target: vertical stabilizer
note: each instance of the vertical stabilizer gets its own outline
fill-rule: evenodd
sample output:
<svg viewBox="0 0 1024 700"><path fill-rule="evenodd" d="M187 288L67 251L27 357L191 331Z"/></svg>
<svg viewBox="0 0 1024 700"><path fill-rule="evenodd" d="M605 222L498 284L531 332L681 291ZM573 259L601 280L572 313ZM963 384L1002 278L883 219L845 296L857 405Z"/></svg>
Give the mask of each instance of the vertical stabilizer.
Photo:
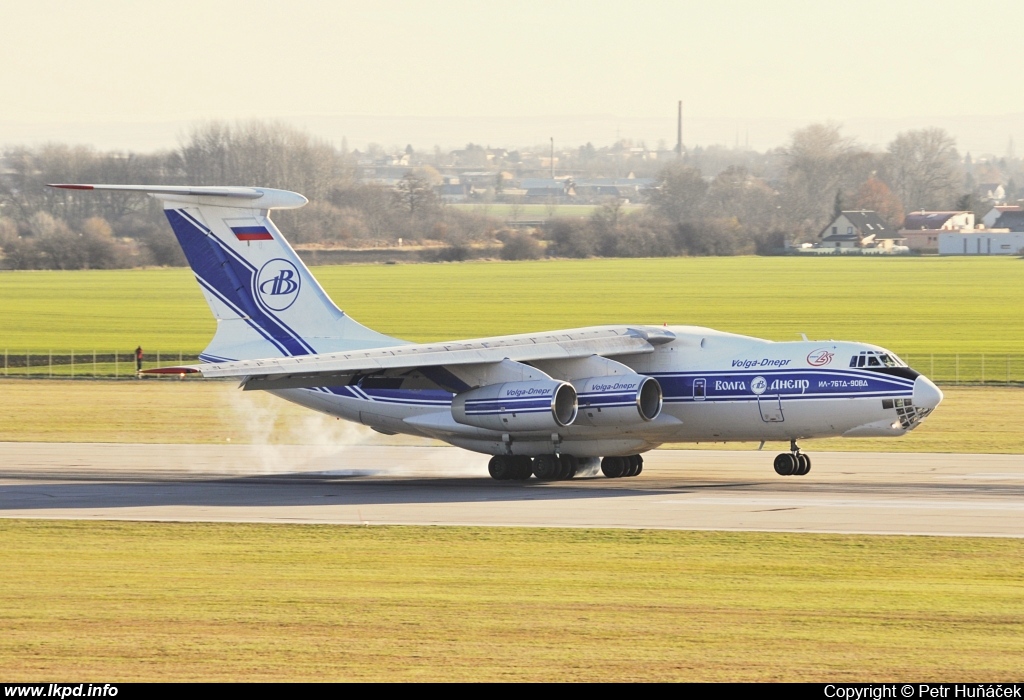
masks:
<svg viewBox="0 0 1024 700"><path fill-rule="evenodd" d="M214 361L276 357L351 350L398 344L402 342L369 329L347 316L331 300L270 219L270 210L301 207L307 200L297 193L263 188L223 187L161 187L86 185L60 187L83 189L111 189L140 191L162 200L166 215L218 324L216 335L202 355L203 360Z"/></svg>

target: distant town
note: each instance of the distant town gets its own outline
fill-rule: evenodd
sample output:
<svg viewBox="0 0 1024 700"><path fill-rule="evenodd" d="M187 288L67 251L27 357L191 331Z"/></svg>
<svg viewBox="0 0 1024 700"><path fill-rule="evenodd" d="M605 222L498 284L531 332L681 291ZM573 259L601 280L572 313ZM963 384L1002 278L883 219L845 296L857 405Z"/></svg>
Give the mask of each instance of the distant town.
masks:
<svg viewBox="0 0 1024 700"><path fill-rule="evenodd" d="M959 153L954 137L938 128L903 131L881 152L867 150L835 123L812 124L795 131L787 143L763 152L737 146L648 145L624 139L610 145L561 147L554 140L525 149L473 144L455 150L369 147L363 150L333 145L282 123L249 122L236 124L210 123L195 126L176 150L151 153L102 152L83 146L54 144L33 148L8 147L0 157L0 267L11 269L88 269L184 265L184 260L156 202L124 193L85 197L45 187L53 182L97 182L134 184L245 185L285 188L305 194L311 202L302 209L280 213L275 220L305 259L314 264L361 261L457 261L477 258L532 259L544 257L643 257L689 255L1018 255L1024 253L1024 164L1010 139L1003 154Z"/></svg>

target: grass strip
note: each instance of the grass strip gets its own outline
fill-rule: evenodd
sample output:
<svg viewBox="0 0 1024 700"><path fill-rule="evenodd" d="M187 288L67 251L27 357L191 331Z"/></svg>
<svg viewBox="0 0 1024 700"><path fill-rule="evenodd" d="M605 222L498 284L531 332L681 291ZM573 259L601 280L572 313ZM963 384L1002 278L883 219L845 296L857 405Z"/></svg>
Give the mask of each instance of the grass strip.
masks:
<svg viewBox="0 0 1024 700"><path fill-rule="evenodd" d="M1006 681L1019 678L1024 646L1024 541L1007 539L835 536L792 534L520 529L193 524L0 520L4 565L0 571L0 671L7 682L72 678L85 681L174 680L274 681L585 680L893 681L908 680Z"/></svg>
<svg viewBox="0 0 1024 700"><path fill-rule="evenodd" d="M848 258L838 257L732 257L700 258L556 260L418 265L357 265L314 268L315 275L339 306L363 323L383 332L416 341L475 337L610 323L691 324L776 340L797 340L801 331L812 338L833 338L874 343L904 354L953 353L1020 353L1024 343L1024 314L1018 301L1024 293L1023 262L1011 257ZM131 352L136 346L195 354L206 347L216 326L189 269L103 271L29 271L0 273L0 352ZM1006 373L999 359L989 371L993 380Z"/></svg>

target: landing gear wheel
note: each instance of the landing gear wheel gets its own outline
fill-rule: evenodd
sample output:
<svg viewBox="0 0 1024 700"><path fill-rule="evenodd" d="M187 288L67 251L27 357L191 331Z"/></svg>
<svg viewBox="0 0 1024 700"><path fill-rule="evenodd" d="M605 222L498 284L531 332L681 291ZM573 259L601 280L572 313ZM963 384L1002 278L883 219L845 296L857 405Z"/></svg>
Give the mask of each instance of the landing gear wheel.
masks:
<svg viewBox="0 0 1024 700"><path fill-rule="evenodd" d="M618 478L623 476L627 465L626 459L621 457L604 457L601 463L601 469L603 474L609 478Z"/></svg>
<svg viewBox="0 0 1024 700"><path fill-rule="evenodd" d="M811 461L808 455L800 452L797 456L798 464L797 469L793 474L801 476L808 474L811 468Z"/></svg>
<svg viewBox="0 0 1024 700"><path fill-rule="evenodd" d="M627 466L623 474L624 477L635 477L639 472L640 466L639 455L632 455L622 459L626 460Z"/></svg>
<svg viewBox="0 0 1024 700"><path fill-rule="evenodd" d="M488 465L488 470L491 477L496 480L507 480L513 478L515 469L512 457L502 455L498 455L491 458Z"/></svg>
<svg viewBox="0 0 1024 700"><path fill-rule="evenodd" d="M774 459L774 468L777 474L784 476L793 475L797 466L797 459L795 455L790 453L781 453Z"/></svg>
<svg viewBox="0 0 1024 700"><path fill-rule="evenodd" d="M565 454L559 456L559 461L562 467L560 479L571 479L575 477L578 467L578 459L572 455L563 455Z"/></svg>
<svg viewBox="0 0 1024 700"><path fill-rule="evenodd" d="M533 463L531 458L526 456L517 456L513 458L514 469L514 473L511 479L523 481L530 479L533 473Z"/></svg>
<svg viewBox="0 0 1024 700"><path fill-rule="evenodd" d="M559 459L553 454L548 455L539 455L533 459L533 472L538 480L547 481L551 481L560 478L561 466Z"/></svg>
<svg viewBox="0 0 1024 700"><path fill-rule="evenodd" d="M643 458L640 454L635 456L636 462L636 467L635 472L632 476L638 476L642 473L643 467Z"/></svg>

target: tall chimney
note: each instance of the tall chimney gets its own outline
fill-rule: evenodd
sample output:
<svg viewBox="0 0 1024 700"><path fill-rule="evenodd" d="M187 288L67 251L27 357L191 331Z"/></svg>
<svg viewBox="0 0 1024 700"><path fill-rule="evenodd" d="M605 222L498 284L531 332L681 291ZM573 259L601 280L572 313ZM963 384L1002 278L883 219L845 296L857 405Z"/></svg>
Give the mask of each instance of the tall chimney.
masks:
<svg viewBox="0 0 1024 700"><path fill-rule="evenodd" d="M681 158L683 153L682 134L682 103L681 99L678 103L677 130L677 140L676 149L677 158Z"/></svg>

